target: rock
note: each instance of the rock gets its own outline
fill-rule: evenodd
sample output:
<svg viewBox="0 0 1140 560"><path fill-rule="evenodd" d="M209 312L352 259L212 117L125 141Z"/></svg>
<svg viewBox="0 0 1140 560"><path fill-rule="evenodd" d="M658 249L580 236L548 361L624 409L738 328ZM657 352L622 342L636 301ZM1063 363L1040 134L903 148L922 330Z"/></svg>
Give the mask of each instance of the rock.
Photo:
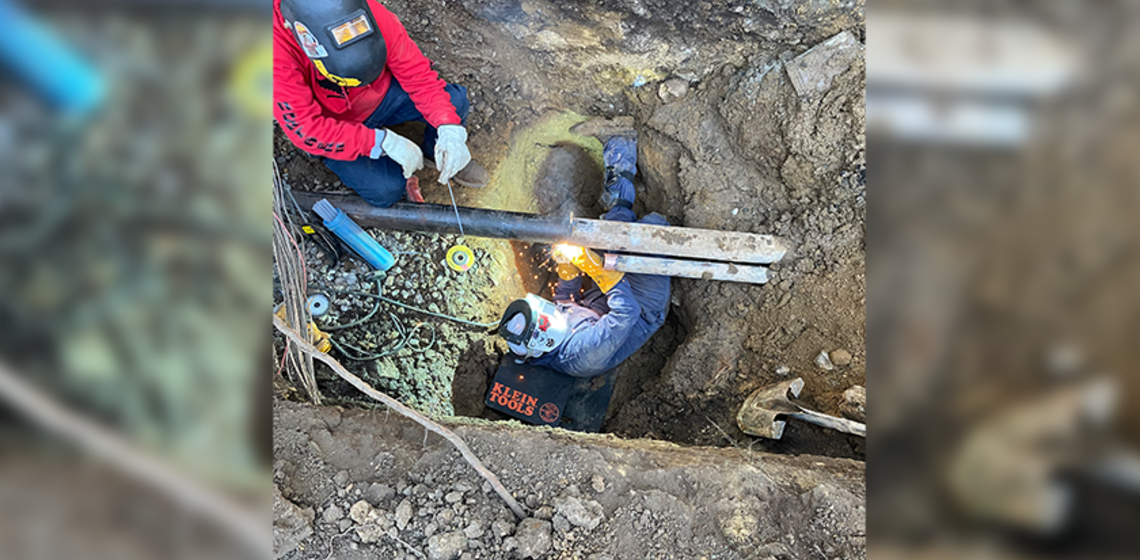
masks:
<svg viewBox="0 0 1140 560"><path fill-rule="evenodd" d="M835 366L842 367L849 365L852 361L852 355L846 350L842 349L838 349L832 351L829 355L831 361Z"/></svg>
<svg viewBox="0 0 1140 560"><path fill-rule="evenodd" d="M445 509L438 513L436 517L437 522L442 525L447 526L451 524L455 518L455 512L451 509Z"/></svg>
<svg viewBox="0 0 1140 560"><path fill-rule="evenodd" d="M514 557L521 559L538 559L551 550L552 542L551 532L553 527L549 521L533 518L527 518L520 522L516 528L515 537L511 537L514 547Z"/></svg>
<svg viewBox="0 0 1140 560"><path fill-rule="evenodd" d="M840 406L840 412L846 418L860 422L866 422L866 389L862 386L853 386L843 393L844 402Z"/></svg>
<svg viewBox="0 0 1140 560"><path fill-rule="evenodd" d="M534 511L534 517L545 520L551 520L555 513L553 506L545 505Z"/></svg>
<svg viewBox="0 0 1140 560"><path fill-rule="evenodd" d="M366 524L371 522L374 515L374 508L367 502L362 500L353 504L350 509L349 516L352 520L358 524Z"/></svg>
<svg viewBox="0 0 1140 560"><path fill-rule="evenodd" d="M431 536L428 540L427 555L430 560L456 560L466 548L467 544L467 539L462 532L456 531Z"/></svg>
<svg viewBox="0 0 1140 560"><path fill-rule="evenodd" d="M468 527L463 530L463 534L470 539L478 539L483 535L484 531L481 524L477 521L472 523Z"/></svg>
<svg viewBox="0 0 1140 560"><path fill-rule="evenodd" d="M572 526L565 516L559 514L554 517L552 523L554 530L560 533L566 533L571 532Z"/></svg>
<svg viewBox="0 0 1140 560"><path fill-rule="evenodd" d="M491 529L494 536L501 539L511 535L514 530L514 526L512 523L502 520L496 520L491 524Z"/></svg>
<svg viewBox="0 0 1140 560"><path fill-rule="evenodd" d="M379 483L372 483L364 493L363 498L375 507L382 507L388 503L395 495L394 490L387 485Z"/></svg>
<svg viewBox="0 0 1140 560"><path fill-rule="evenodd" d="M673 78L663 82L659 87L658 94L661 100L666 103L685 97L688 93L690 88L688 81L678 78Z"/></svg>
<svg viewBox="0 0 1140 560"><path fill-rule="evenodd" d="M280 558L292 551L305 539L313 534L312 524L315 514L312 508L302 508L285 498L275 485L274 489L273 528L273 542L275 558Z"/></svg>
<svg viewBox="0 0 1140 560"><path fill-rule="evenodd" d="M815 358L814 363L819 367L824 370L831 371L835 369L835 367L826 351L821 351L819 355Z"/></svg>
<svg viewBox="0 0 1140 560"><path fill-rule="evenodd" d="M338 531L343 533L352 527L353 523L351 519L345 518L338 521Z"/></svg>
<svg viewBox="0 0 1140 560"><path fill-rule="evenodd" d="M785 377L789 375L791 371L789 367L785 365L781 365L776 368L775 373L781 377Z"/></svg>
<svg viewBox="0 0 1140 560"><path fill-rule="evenodd" d="M326 523L335 523L343 517L343 512L336 505L330 505L323 511L322 518Z"/></svg>
<svg viewBox="0 0 1140 560"><path fill-rule="evenodd" d="M591 530L595 529L604 518L603 508L599 503L591 500L584 500L574 497L561 497L554 500L554 504L559 514L563 515L571 524Z"/></svg>
<svg viewBox="0 0 1140 560"><path fill-rule="evenodd" d="M396 525L399 530L402 531L406 528L413 515L413 508L409 499L403 499L397 507L395 515Z"/></svg>
<svg viewBox="0 0 1140 560"><path fill-rule="evenodd" d="M452 492L447 494L444 498L447 503L452 504L457 503L463 499L463 494L460 492Z"/></svg>
<svg viewBox="0 0 1140 560"><path fill-rule="evenodd" d="M591 477L591 487L595 492L600 493L605 490L605 481L603 477L596 474Z"/></svg>
<svg viewBox="0 0 1140 560"><path fill-rule="evenodd" d="M432 522L425 526L423 532L425 537L430 537L436 533L439 528L437 524Z"/></svg>
<svg viewBox="0 0 1140 560"><path fill-rule="evenodd" d="M349 473L345 470L340 470L334 477L333 482L339 487L344 487L348 483L349 479Z"/></svg>
<svg viewBox="0 0 1140 560"><path fill-rule="evenodd" d="M850 31L843 31L808 50L788 63L786 67L789 78L798 95L805 96L824 92L831 88L832 80L837 76L847 70L854 61L863 56L864 47Z"/></svg>

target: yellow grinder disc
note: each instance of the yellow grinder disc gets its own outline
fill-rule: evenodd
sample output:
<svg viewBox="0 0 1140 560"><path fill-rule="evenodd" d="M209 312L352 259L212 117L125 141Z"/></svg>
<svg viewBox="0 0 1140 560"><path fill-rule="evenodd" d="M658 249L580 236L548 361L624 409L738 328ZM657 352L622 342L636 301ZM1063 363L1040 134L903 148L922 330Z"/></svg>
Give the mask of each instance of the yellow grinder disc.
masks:
<svg viewBox="0 0 1140 560"><path fill-rule="evenodd" d="M446 261L449 266L456 271L463 272L468 270L473 266L474 260L474 256L472 250L466 246L462 245L457 245L450 248L446 255Z"/></svg>

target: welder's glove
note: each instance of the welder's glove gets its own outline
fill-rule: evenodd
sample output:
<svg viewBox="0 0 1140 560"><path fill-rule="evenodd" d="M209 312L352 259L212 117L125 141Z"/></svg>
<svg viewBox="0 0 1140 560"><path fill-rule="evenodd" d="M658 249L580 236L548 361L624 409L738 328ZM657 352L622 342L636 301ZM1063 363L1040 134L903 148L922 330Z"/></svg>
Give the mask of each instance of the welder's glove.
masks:
<svg viewBox="0 0 1140 560"><path fill-rule="evenodd" d="M387 129L376 129L376 143L370 155L371 159L377 159L382 156L387 156L401 166L405 179L409 178L417 171L423 168L423 155L420 147L411 141Z"/></svg>
<svg viewBox="0 0 1140 560"><path fill-rule="evenodd" d="M588 248L576 248L576 251L567 252L566 255L575 266L591 278L602 292L606 293L624 277L624 272L604 269L604 260L599 254Z"/></svg>
<svg viewBox="0 0 1140 560"><path fill-rule="evenodd" d="M559 262L556 267L556 272L561 280L572 280L578 277L581 272L574 264L568 262L564 263Z"/></svg>
<svg viewBox="0 0 1140 560"><path fill-rule="evenodd" d="M444 185L450 179L466 167L471 160L470 152L466 144L467 138L467 133L464 127L459 125L441 125L438 129L438 138L435 148L435 162L439 171L439 182Z"/></svg>

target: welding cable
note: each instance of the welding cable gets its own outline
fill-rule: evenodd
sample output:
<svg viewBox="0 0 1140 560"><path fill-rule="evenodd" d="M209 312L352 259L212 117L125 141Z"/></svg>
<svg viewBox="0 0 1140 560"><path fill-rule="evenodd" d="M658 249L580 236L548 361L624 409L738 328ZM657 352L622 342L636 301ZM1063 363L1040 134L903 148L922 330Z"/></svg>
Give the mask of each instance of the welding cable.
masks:
<svg viewBox="0 0 1140 560"><path fill-rule="evenodd" d="M320 326L321 330L328 332L342 330L362 325L370 320L378 311L380 307L380 302L376 301L373 308L365 317L349 323L336 325Z"/></svg>
<svg viewBox="0 0 1140 560"><path fill-rule="evenodd" d="M409 330L404 327L395 314L389 313L399 339L393 346L378 353L370 353L356 346L349 343L330 338L332 345L347 359L354 361L371 361L398 353L406 347L413 352L423 352L431 348L436 340L436 332L433 324L422 322L418 323ZM426 345L418 344L414 346L410 344L414 333L423 326L430 327L431 339Z"/></svg>
<svg viewBox="0 0 1140 560"><path fill-rule="evenodd" d="M417 312L436 317L480 328L489 329L498 327L499 321L495 321L486 323L482 323L438 313L413 306L391 299L379 294L374 294L366 292L332 289L326 288L325 291L342 295L353 295L372 298L381 301Z"/></svg>

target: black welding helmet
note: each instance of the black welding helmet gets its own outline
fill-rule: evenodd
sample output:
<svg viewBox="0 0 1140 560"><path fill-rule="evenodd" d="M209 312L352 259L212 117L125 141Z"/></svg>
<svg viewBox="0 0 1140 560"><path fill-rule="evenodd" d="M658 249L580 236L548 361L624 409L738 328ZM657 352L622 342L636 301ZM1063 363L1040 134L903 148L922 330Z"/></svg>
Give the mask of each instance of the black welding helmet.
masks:
<svg viewBox="0 0 1140 560"><path fill-rule="evenodd" d="M506 340L512 353L526 358L537 357L558 347L567 337L569 330L565 314L559 310L557 305L533 294L529 294L523 299L515 300L506 309L500 322L498 333Z"/></svg>
<svg viewBox="0 0 1140 560"><path fill-rule="evenodd" d="M325 78L341 86L350 87L368 85L380 76L386 64L386 45L369 8L366 0L281 0L281 11L286 27L292 30L295 38L307 56Z"/></svg>

